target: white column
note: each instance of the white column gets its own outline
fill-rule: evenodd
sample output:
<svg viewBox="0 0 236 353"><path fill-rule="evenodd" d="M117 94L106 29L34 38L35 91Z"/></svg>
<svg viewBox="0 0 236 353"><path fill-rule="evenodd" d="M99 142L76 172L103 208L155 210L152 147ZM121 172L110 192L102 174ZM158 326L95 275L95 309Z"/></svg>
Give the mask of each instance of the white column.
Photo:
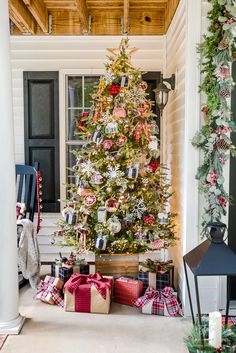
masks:
<svg viewBox="0 0 236 353"><path fill-rule="evenodd" d="M16 217L15 169L14 152L13 114L12 103L11 69L10 58L10 44L9 25L8 0L1 0L0 3L0 93L0 180L0 269L1 273L0 288L0 334L18 334L23 324L24 319L20 315L18 309L18 282L17 259Z"/></svg>

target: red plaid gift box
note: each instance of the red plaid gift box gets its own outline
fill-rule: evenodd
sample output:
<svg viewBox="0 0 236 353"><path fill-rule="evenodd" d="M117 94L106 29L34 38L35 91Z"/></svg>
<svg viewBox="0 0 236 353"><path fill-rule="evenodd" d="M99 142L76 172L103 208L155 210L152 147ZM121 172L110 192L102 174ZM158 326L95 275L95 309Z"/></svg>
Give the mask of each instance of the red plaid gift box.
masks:
<svg viewBox="0 0 236 353"><path fill-rule="evenodd" d="M115 281L115 301L119 303L131 306L133 306L134 302L139 298L142 293L143 289L143 282L130 278L121 277Z"/></svg>
<svg viewBox="0 0 236 353"><path fill-rule="evenodd" d="M63 286L63 281L58 278L57 278L50 276L46 276L44 280L40 282L40 283L36 289L36 298L39 299L44 302L50 304L56 304L61 307L64 307L64 301L61 295L60 289L61 290Z"/></svg>
<svg viewBox="0 0 236 353"><path fill-rule="evenodd" d="M180 310L179 304L178 304L176 292L174 292L173 288L169 287L165 287L164 289L160 291L156 290L151 287L148 287L143 297L141 297L133 304L137 307L142 309L142 313L147 314L159 315L164 316L176 316L179 314Z"/></svg>
<svg viewBox="0 0 236 353"><path fill-rule="evenodd" d="M104 276L104 277L99 274L84 275L75 273L70 278L66 283L64 287L65 301L65 311L80 312L103 313L109 313L111 300L111 294L113 282L113 277Z"/></svg>

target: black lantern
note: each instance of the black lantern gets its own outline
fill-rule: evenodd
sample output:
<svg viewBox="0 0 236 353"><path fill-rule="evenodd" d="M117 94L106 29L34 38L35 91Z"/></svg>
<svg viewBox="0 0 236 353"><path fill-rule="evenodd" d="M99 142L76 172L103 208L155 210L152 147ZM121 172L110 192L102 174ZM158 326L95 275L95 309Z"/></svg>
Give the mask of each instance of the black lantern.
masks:
<svg viewBox="0 0 236 353"><path fill-rule="evenodd" d="M154 88L156 103L160 111L161 116L163 111L168 101L168 96L170 91L175 89L175 77L174 73L170 78L163 78L163 76L161 73L160 78L160 82L157 86L155 90ZM169 88L163 83L165 82L167 82L170 86L170 88Z"/></svg>
<svg viewBox="0 0 236 353"><path fill-rule="evenodd" d="M225 242L226 225L222 223L213 222L208 224L207 229L207 233L208 239L203 242L183 257L185 274L191 312L193 324L195 323L191 294L187 271L187 264L194 276L196 299L199 324L201 328L202 324L198 282L198 276L227 276L227 282L228 286L227 291L227 296L226 311L225 324L227 324L228 320L230 296L230 283L229 276L236 276L236 254L228 246Z"/></svg>

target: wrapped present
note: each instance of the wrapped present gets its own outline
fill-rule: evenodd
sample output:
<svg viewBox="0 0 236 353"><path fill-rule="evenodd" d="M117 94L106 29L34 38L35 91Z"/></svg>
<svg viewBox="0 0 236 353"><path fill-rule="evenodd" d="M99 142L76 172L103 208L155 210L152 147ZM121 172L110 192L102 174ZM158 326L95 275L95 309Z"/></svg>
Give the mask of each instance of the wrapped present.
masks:
<svg viewBox="0 0 236 353"><path fill-rule="evenodd" d="M57 277L61 279L64 283L67 282L73 273L88 274L89 274L89 265L85 263L83 264L71 266L65 265L62 263L56 262L51 264L51 276Z"/></svg>
<svg viewBox="0 0 236 353"><path fill-rule="evenodd" d="M62 290L64 284L62 280L58 278L47 276L46 276L44 280L40 282L36 289L36 299L39 299L44 302L50 304L56 304L61 307L65 306L64 305L64 301L61 295L61 288Z"/></svg>
<svg viewBox="0 0 236 353"><path fill-rule="evenodd" d="M144 295L137 300L134 304L137 307L142 309L142 314L148 314L165 316L169 316L173 317L178 315L180 311L180 307L177 300L177 293L170 287L166 287L161 291L156 290L149 286Z"/></svg>
<svg viewBox="0 0 236 353"><path fill-rule="evenodd" d="M141 263L139 266L139 273L138 277L144 284L144 288L143 286L144 292L148 287L152 287L157 290L161 290L165 288L167 286L173 287L174 275L174 269L173 262L171 261L167 261L163 262L159 261L153 261L149 259L147 259L145 263Z"/></svg>
<svg viewBox="0 0 236 353"><path fill-rule="evenodd" d="M112 294L113 277L103 277L99 274L87 275L73 274L67 282L64 287L65 307L64 305L65 311L79 312L102 313L109 313Z"/></svg>
<svg viewBox="0 0 236 353"><path fill-rule="evenodd" d="M143 284L141 281L133 279L134 278L119 277L115 282L115 301L119 303L131 306L133 306L134 302L142 295L143 289Z"/></svg>

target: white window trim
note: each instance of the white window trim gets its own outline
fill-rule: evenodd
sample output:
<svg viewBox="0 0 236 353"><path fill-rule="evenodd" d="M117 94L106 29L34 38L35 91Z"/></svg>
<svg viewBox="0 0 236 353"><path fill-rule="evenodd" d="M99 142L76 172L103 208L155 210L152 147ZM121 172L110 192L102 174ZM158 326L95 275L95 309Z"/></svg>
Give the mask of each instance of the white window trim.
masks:
<svg viewBox="0 0 236 353"><path fill-rule="evenodd" d="M67 169L66 162L66 131L67 131L65 115L66 113L66 76L69 75L88 75L95 76L104 74L104 69L64 69L59 71L59 142L60 164L60 207L62 211L64 205L63 200L67 199L66 198L66 167Z"/></svg>

